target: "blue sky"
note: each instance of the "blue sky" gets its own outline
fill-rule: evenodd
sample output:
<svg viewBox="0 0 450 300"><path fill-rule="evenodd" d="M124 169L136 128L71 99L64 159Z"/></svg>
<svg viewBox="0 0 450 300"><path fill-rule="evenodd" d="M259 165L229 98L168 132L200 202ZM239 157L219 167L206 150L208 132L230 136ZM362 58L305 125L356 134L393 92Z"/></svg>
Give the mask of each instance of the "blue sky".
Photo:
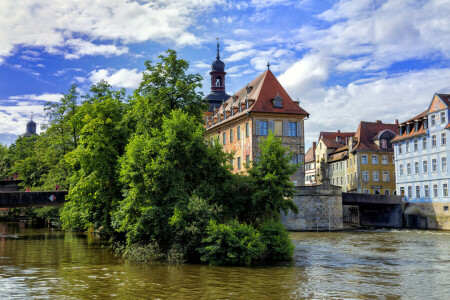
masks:
<svg viewBox="0 0 450 300"><path fill-rule="evenodd" d="M139 83L146 59L157 61L157 56L169 48L177 50L180 56L191 63L190 72L199 73L205 78L203 92L208 93L210 64L215 58L216 36L221 40L221 57L226 64L227 77L226 88L229 93L235 92L266 69L266 64L270 60L271 68L293 99L300 99L302 107L311 114L305 125L306 147L317 139L320 131L355 131L361 120L391 122L405 120L425 110L434 93L450 93L450 0L413 1L399 0L298 1L282 0L227 1L223 0L154 0L148 1L114 0L32 0L24 1L2 0L0 4L0 133L20 134L24 131L26 122L33 110L38 125L45 123L43 105L48 101L58 101L73 83L78 83L81 94L88 91L90 85L104 78L115 88L126 88L131 92Z"/></svg>

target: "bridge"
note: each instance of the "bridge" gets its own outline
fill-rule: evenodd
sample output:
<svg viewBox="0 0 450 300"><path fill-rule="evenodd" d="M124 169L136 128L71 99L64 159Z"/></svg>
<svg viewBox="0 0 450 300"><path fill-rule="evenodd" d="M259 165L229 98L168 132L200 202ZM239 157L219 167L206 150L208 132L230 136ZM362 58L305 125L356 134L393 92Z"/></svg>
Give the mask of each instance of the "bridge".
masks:
<svg viewBox="0 0 450 300"><path fill-rule="evenodd" d="M403 227L402 214L402 196L368 194L354 193L342 193L342 202L343 206L344 222L355 223L366 226L389 227Z"/></svg>
<svg viewBox="0 0 450 300"><path fill-rule="evenodd" d="M62 206L65 201L65 197L68 193L68 191L30 191L26 192L20 191L0 191L0 208L24 207L37 206Z"/></svg>

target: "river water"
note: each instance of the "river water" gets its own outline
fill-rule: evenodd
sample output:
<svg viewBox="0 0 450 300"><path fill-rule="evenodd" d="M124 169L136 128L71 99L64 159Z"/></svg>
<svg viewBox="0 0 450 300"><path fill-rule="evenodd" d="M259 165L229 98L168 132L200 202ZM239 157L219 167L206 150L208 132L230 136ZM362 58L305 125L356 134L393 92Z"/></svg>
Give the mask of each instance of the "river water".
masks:
<svg viewBox="0 0 450 300"><path fill-rule="evenodd" d="M106 298L129 299L450 299L450 231L388 230L324 233L293 233L291 237L296 247L293 263L267 267L215 267L203 265L132 264L118 259L112 250L92 236L78 233L67 233L52 229L35 229L23 223L0 223L0 299L56 299L102 299Z"/></svg>

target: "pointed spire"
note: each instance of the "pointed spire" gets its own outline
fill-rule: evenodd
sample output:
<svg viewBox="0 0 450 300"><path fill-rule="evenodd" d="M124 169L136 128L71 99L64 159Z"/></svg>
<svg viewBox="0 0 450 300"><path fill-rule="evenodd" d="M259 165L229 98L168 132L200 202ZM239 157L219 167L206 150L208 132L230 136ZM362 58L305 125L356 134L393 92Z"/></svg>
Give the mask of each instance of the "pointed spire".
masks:
<svg viewBox="0 0 450 300"><path fill-rule="evenodd" d="M270 70L270 63L268 61L267 66L268 70Z"/></svg>
<svg viewBox="0 0 450 300"><path fill-rule="evenodd" d="M33 112L31 112L31 121L33 121Z"/></svg>
<svg viewBox="0 0 450 300"><path fill-rule="evenodd" d="M220 59L219 50L220 45L219 42L219 38L216 38L217 42L217 57L216 57L218 61Z"/></svg>

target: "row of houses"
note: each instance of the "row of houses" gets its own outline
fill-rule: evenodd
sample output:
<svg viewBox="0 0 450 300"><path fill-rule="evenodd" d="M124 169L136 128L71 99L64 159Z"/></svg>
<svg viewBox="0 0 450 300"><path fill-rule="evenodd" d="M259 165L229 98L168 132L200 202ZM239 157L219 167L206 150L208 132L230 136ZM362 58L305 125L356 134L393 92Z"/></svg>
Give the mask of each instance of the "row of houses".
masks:
<svg viewBox="0 0 450 300"><path fill-rule="evenodd" d="M380 121L372 122L361 121L355 132L321 132L318 141L307 152L305 156L305 185L315 185L321 183L321 166L320 162L324 160L331 184L341 186L344 192L392 195L402 195L407 203L420 203L422 209L435 213L448 211L450 206L449 187L450 174L447 167L447 158L450 148L447 142L447 133L450 128L449 115L450 95L444 94L435 94L432 99L427 109L418 115L402 123L386 124Z"/></svg>

